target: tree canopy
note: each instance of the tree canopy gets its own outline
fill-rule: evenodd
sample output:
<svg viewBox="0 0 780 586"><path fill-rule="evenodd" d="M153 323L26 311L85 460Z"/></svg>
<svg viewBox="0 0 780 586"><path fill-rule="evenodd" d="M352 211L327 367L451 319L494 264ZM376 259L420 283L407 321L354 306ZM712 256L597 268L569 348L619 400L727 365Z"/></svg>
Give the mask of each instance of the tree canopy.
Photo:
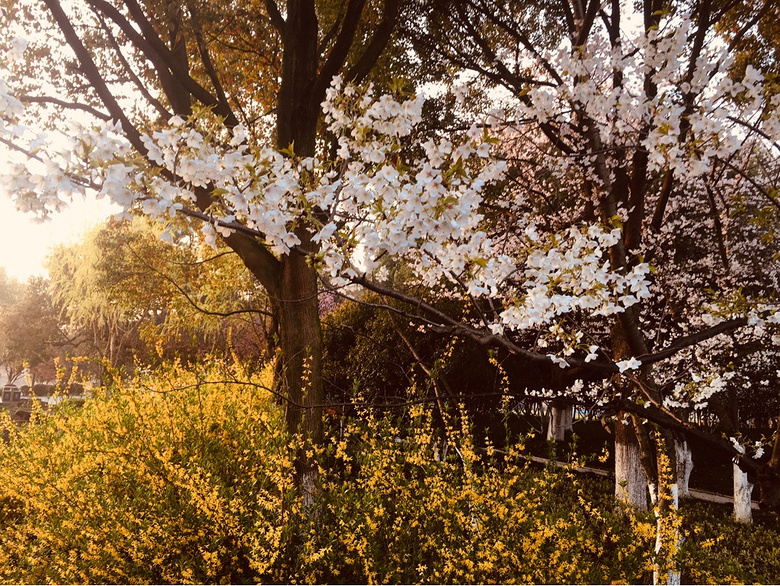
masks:
<svg viewBox="0 0 780 586"><path fill-rule="evenodd" d="M273 326L264 305L264 296L230 250L215 251L188 237L172 243L160 239L161 228L141 217L130 221L110 221L87 234L81 243L55 248L48 262L53 296L62 313L62 320L76 346L72 352L108 361L114 367L124 366L132 370L136 361L148 366L161 360L177 358L189 362L200 356L236 353L244 359L255 360L268 353L270 331Z"/></svg>

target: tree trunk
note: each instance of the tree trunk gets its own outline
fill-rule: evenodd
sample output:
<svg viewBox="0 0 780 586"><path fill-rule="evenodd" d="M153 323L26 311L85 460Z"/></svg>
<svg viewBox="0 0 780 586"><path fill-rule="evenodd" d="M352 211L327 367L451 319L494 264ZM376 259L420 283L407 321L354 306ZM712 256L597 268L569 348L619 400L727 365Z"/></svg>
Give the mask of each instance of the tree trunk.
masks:
<svg viewBox="0 0 780 586"><path fill-rule="evenodd" d="M567 432L571 433L573 428L573 405L562 401L554 400L549 403L548 412L547 440L553 440L557 442L564 442Z"/></svg>
<svg viewBox="0 0 780 586"><path fill-rule="evenodd" d="M284 36L284 51L282 61L282 80L277 98L276 139L278 148L285 149L292 146L296 155L304 157L313 156L315 152L317 127L319 118L321 97L313 95L313 89L317 76L318 61L317 44L319 29L314 4L311 0L289 0L287 4L287 14Z"/></svg>
<svg viewBox="0 0 780 586"><path fill-rule="evenodd" d="M757 478L760 490L760 507L765 510L773 511L780 516L780 417L778 417L772 454L769 462L758 469Z"/></svg>
<svg viewBox="0 0 780 586"><path fill-rule="evenodd" d="M323 388L321 375L322 343L318 306L317 272L302 254L293 253L284 259L279 296L274 302L279 317L280 351L278 372L281 391L286 398L286 418L288 430L291 434L300 434L301 442L296 460L296 476L306 510L315 504L317 492L317 463L310 450L321 443L323 432L322 414ZM302 247L308 248L310 244L304 232L298 235L303 241Z"/></svg>
<svg viewBox="0 0 780 586"><path fill-rule="evenodd" d="M751 507L753 484L749 482L747 473L742 470L735 462L733 465L733 486L734 508L734 517L737 522L746 523L752 523L752 509Z"/></svg>
<svg viewBox="0 0 780 586"><path fill-rule="evenodd" d="M654 505L657 492L656 478L657 472L653 457L652 443L639 417L619 412L615 425L615 494L619 502L632 506L640 510L646 510L648 506L648 491ZM627 315L622 315L613 323L610 334L615 361L621 360L645 353L647 348L632 307L626 311ZM635 390L630 382L617 375L613 383L617 396L630 397ZM622 266L626 253L610 249L611 263L616 267ZM651 367L641 366L640 375L647 382L651 374Z"/></svg>
<svg viewBox="0 0 780 586"><path fill-rule="evenodd" d="M626 423L619 419L615 423L615 494L618 501L631 506L640 510L646 510L648 506L648 481L641 464L641 451L631 420Z"/></svg>
<svg viewBox="0 0 780 586"><path fill-rule="evenodd" d="M689 485L690 477L693 467L692 453L686 439L676 439L674 443L675 447L678 493L680 498L690 498Z"/></svg>
<svg viewBox="0 0 780 586"><path fill-rule="evenodd" d="M318 306L317 273L304 253L315 253L316 248L306 227L301 227L294 231L301 241L300 249L283 258L278 298L272 301L279 319L280 349L279 373L281 390L288 400L286 415L288 432L300 435L301 442L296 459L296 482L302 495L304 511L309 515L316 503L318 491L317 464L311 449L321 443L323 431L322 412L323 389L321 375L322 342ZM318 57L317 49L318 25L313 0L289 0L283 37L282 80L277 98L276 141L280 149L292 148L296 156L306 157L315 155L317 125L320 112L319 102L311 92L317 77Z"/></svg>

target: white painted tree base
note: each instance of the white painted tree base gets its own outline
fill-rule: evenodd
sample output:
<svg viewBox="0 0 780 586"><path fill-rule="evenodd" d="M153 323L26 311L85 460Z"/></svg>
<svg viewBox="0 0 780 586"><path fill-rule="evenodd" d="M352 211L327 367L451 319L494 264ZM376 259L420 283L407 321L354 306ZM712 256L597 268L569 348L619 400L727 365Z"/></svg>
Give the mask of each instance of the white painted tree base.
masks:
<svg viewBox="0 0 780 586"><path fill-rule="evenodd" d="M734 506L734 517L737 522L746 523L752 523L752 510L751 506L752 492L754 485L748 481L747 473L741 470L737 464L733 464L733 484Z"/></svg>
<svg viewBox="0 0 780 586"><path fill-rule="evenodd" d="M693 467L692 452L686 440L679 441L675 440L675 453L677 465L677 482L680 498L690 498L689 481Z"/></svg>
<svg viewBox="0 0 780 586"><path fill-rule="evenodd" d="M573 405L563 405L554 401L549 404L548 413L547 441L552 440L560 442L564 441L566 433L572 431L573 427Z"/></svg>

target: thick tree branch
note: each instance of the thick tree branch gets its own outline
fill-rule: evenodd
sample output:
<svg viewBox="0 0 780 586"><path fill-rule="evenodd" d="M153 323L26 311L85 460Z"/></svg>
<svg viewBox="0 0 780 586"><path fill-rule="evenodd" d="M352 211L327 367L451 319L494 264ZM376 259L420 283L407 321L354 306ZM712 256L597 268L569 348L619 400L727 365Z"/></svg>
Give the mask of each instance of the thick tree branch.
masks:
<svg viewBox="0 0 780 586"><path fill-rule="evenodd" d="M689 424L685 423L654 406L643 406L627 400L616 399L605 406L619 412L626 412L634 414L668 429L676 431L699 440L723 455L738 462L740 468L749 473L757 474L762 466L752 459L737 451L729 441L718 436L701 430Z"/></svg>
<svg viewBox="0 0 780 586"><path fill-rule="evenodd" d="M383 12L380 22L374 29L373 34L363 53L355 64L347 71L346 75L347 79L351 79L356 83L361 83L367 76L378 60L380 56L387 46L398 21L399 9L401 0L385 0Z"/></svg>
<svg viewBox="0 0 780 586"><path fill-rule="evenodd" d="M686 82L691 83L696 71L697 61L704 46L705 40L710 27L711 0L702 0L699 4L699 8L697 16L697 26L688 66L688 70L686 76ZM682 133L682 122L686 117L681 117L681 135ZM690 91L683 95L688 106L686 98Z"/></svg>
<svg viewBox="0 0 780 586"><path fill-rule="evenodd" d="M565 22L570 36L573 36L575 33L575 22L573 13L570 5L569 0L558 0L561 6L565 16Z"/></svg>
<svg viewBox="0 0 780 586"><path fill-rule="evenodd" d="M140 33L136 29L115 7L104 0L89 0L91 7L96 13L100 13L111 20L129 40L137 50L141 52L144 56L154 67L163 90L176 114L186 116L190 114L190 107L180 83L174 77L158 49ZM167 47L157 38L163 50L167 51Z"/></svg>
<svg viewBox="0 0 780 586"><path fill-rule="evenodd" d="M275 0L263 0L271 23L280 35L284 37L286 25L285 19L283 18Z"/></svg>
<svg viewBox="0 0 780 586"><path fill-rule="evenodd" d="M664 174L661 190L654 210L650 225L652 230L655 232L659 232L662 226L666 208L674 186L674 175L672 171L667 169Z"/></svg>
<svg viewBox="0 0 780 586"><path fill-rule="evenodd" d="M704 185L710 206L710 215L713 220L719 256L724 269L726 273L730 272L729 260L725 242L725 231L722 223L712 187L709 182Z"/></svg>
<svg viewBox="0 0 780 586"><path fill-rule="evenodd" d="M518 346L503 336L495 335L485 330L480 330L455 319L420 299L374 282L363 275L349 279L354 283L366 289L401 302L424 313L432 322L457 335L462 335L482 345L498 347L506 351L513 356L530 364L552 364L549 356L529 351ZM725 321L700 331L676 339L666 348L657 352L641 354L634 357L644 365L650 365L667 359L687 348L722 334L731 332L748 325L748 318L742 317ZM566 357L567 364L579 372L586 373L589 378L605 378L621 372L615 361L598 360L587 362L582 358L574 357Z"/></svg>
<svg viewBox="0 0 780 586"><path fill-rule="evenodd" d="M178 211L186 216L194 218L216 226L227 228L234 232L222 238L238 255L269 293L276 294L281 266L281 261L274 256L262 243L265 237L263 233L248 227L236 221L228 222L218 219L203 211L194 210L189 208L182 208ZM202 189L197 191L205 192L200 197L206 197L207 191Z"/></svg>
<svg viewBox="0 0 780 586"><path fill-rule="evenodd" d="M223 117L226 125L231 128L238 125L238 120L226 102L222 102L192 78L189 72L175 57L171 51L160 38L152 25L148 20L140 7L135 0L124 0L134 18L134 24L130 23L117 9L104 0L89 0L92 4L114 22L128 38L154 65L163 82L173 80L205 106L213 108L214 113ZM135 24L141 32L136 32Z"/></svg>
<svg viewBox="0 0 780 586"><path fill-rule="evenodd" d="M670 357L684 349L692 346L725 333L729 333L748 325L749 321L746 317L741 317L725 321L700 331L676 339L666 348L660 351L635 357L644 364L650 364L660 362Z"/></svg>
<svg viewBox="0 0 780 586"><path fill-rule="evenodd" d="M223 87L213 63L206 43L197 9L193 2L188 1L187 5L192 21L199 53L205 70L217 95L217 98L225 110L230 110L230 106Z"/></svg>
<svg viewBox="0 0 780 586"><path fill-rule="evenodd" d="M126 116L106 83L88 51L84 46L58 0L43 0L63 34L65 40L76 56L85 75L107 109L112 120L118 121L130 142L137 151L145 155L147 153L139 132Z"/></svg>
<svg viewBox="0 0 780 586"><path fill-rule="evenodd" d="M57 98L46 96L38 96L22 95L17 98L24 103L46 103L56 105L66 109L78 110L86 112L101 120L109 121L113 118L110 115L100 111L93 107L88 105L75 102L70 102Z"/></svg>
<svg viewBox="0 0 780 586"><path fill-rule="evenodd" d="M167 121L172 115L163 105L161 102L152 95L135 72L123 53L119 44L107 25L104 17L93 8L93 10L100 23L103 30L107 37L116 57L124 71L130 78L135 86L141 94L157 111Z"/></svg>
<svg viewBox="0 0 780 586"><path fill-rule="evenodd" d="M583 21L576 37L573 41L573 48L582 47L590 34L601 3L600 0L591 0L584 15Z"/></svg>
<svg viewBox="0 0 780 586"><path fill-rule="evenodd" d="M313 91L314 96L324 95L325 90L330 84L332 79L343 67L354 41L366 0L348 0L347 8L334 44L320 69Z"/></svg>

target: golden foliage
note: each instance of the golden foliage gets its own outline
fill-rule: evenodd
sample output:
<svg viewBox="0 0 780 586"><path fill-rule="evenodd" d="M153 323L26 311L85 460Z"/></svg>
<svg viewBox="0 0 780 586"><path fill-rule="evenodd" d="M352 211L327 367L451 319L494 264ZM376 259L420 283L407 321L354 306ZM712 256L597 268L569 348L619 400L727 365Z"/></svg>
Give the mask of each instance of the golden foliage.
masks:
<svg viewBox="0 0 780 586"><path fill-rule="evenodd" d="M431 409L414 406L395 419L363 411L354 421L339 420L316 453L321 464L316 511L303 510L293 482L297 440L286 435L282 409L266 389L272 381L270 368L257 375L215 360L200 369L167 366L127 383L114 379L80 407L65 402L52 414L37 410L30 425L17 427L6 418L2 423L6 441L0 447L0 581L7 583L225 583L229 582L486 583L624 583L648 580L653 569L656 522L651 512L642 517L618 510L607 487L570 469L534 469L526 462L521 444L506 451L475 445L473 431L464 413L452 412L442 419ZM737 575L738 565L726 565L722 576L710 561L724 555L711 524L704 533L686 524L683 552L667 551L663 559L680 559L685 580L724 580ZM740 545L733 530L727 540L732 550Z"/></svg>
<svg viewBox="0 0 780 586"><path fill-rule="evenodd" d="M241 582L272 565L284 531L287 495L291 485L291 466L280 413L262 387L270 373L253 377L244 384L232 382L209 383L209 379L223 381L230 373L214 368L199 375L174 366L140 379L130 387L117 380L80 408L66 405L51 415L38 414L31 425L18 429L7 419L2 423L9 440L0 453L0 491L5 529L0 534L0 582L74 583L93 582Z"/></svg>

